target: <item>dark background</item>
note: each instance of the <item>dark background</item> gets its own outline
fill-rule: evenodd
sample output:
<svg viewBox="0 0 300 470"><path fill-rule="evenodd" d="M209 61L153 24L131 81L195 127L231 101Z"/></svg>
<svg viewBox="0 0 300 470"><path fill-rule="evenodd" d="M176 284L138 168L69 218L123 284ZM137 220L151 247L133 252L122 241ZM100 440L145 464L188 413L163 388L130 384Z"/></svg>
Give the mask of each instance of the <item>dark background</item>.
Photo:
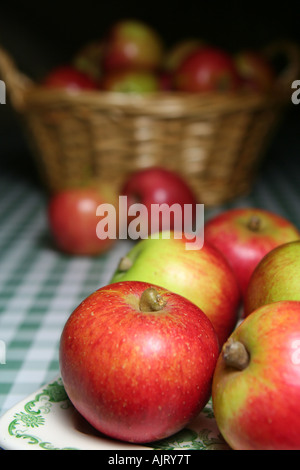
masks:
<svg viewBox="0 0 300 470"><path fill-rule="evenodd" d="M0 20L0 46L4 47L12 56L20 69L33 79L38 80L52 67L69 60L81 45L89 41L102 37L113 22L119 19L133 17L147 22L159 32L167 46L183 38L190 37L200 37L211 43L233 52L243 48L259 48L277 39L288 38L300 44L300 3L295 1L276 2L250 1L222 2L198 0L172 1L151 1L123 0L71 2L53 1L47 3L28 0L22 4L11 1L1 3ZM14 111L11 107L7 96L7 105L0 107L0 167L35 177L35 167ZM287 155L282 155L283 144L290 149L291 159L299 158L295 145L299 150L299 106L292 105L267 156L274 158L282 158L286 165Z"/></svg>
<svg viewBox="0 0 300 470"><path fill-rule="evenodd" d="M287 37L300 42L300 2L292 1L277 2L251 1L232 1L184 0L180 1L132 0L99 0L95 2L88 0L80 2L66 2L54 0L47 3L27 0L21 3L2 2L0 20L0 41L14 56L18 62L30 75L37 76L45 72L49 66L68 59L84 42L101 37L113 22L117 19L128 17L134 17L150 23L160 33L167 44L171 44L177 40L187 37L200 37L210 42L215 43L230 50L234 50L244 47L260 47L275 39Z"/></svg>

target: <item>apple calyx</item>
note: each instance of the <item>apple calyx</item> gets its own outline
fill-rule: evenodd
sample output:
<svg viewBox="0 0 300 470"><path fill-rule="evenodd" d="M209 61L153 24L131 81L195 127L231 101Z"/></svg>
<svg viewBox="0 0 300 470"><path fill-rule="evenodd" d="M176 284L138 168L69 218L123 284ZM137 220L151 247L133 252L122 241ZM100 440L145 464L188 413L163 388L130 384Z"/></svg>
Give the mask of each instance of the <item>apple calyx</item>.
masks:
<svg viewBox="0 0 300 470"><path fill-rule="evenodd" d="M120 261L118 266L118 270L124 272L128 271L132 266L133 265L132 261L129 257L125 256L123 257L122 257Z"/></svg>
<svg viewBox="0 0 300 470"><path fill-rule="evenodd" d="M250 360L250 356L246 348L242 342L232 339L234 338L229 338L224 344L222 350L222 355L226 365L232 367L236 369L241 370L245 369L248 365Z"/></svg>
<svg viewBox="0 0 300 470"><path fill-rule="evenodd" d="M252 231L255 232L259 231L261 227L261 220L259 216L254 214L254 215L251 216L247 224L247 228Z"/></svg>
<svg viewBox="0 0 300 470"><path fill-rule="evenodd" d="M152 312L159 311L163 309L167 303L168 302L164 299L163 299L161 295L159 295L155 288L151 287L148 287L142 294L140 298L139 307L139 309L143 312Z"/></svg>

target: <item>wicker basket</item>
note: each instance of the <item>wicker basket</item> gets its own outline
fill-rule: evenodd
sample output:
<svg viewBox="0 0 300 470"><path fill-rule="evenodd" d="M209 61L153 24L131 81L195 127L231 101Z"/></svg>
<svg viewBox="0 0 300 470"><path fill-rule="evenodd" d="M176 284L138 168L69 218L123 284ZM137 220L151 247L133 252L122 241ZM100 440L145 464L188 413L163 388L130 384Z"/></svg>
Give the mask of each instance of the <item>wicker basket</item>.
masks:
<svg viewBox="0 0 300 470"><path fill-rule="evenodd" d="M42 88L18 71L12 59L4 50L0 49L0 75L5 82L11 102L23 121L43 181L50 192L87 182L89 178L110 181L119 190L126 177L135 170L151 166L161 166L179 172L188 182L203 203L211 206L223 203L249 191L257 174L259 164L284 108L291 100L291 82L299 76L299 50L294 44L281 43L272 46L273 50L281 49L288 57L288 65L268 94L260 94L249 92L202 94L201 95L163 92L151 95L135 95L96 91L70 92Z"/></svg>

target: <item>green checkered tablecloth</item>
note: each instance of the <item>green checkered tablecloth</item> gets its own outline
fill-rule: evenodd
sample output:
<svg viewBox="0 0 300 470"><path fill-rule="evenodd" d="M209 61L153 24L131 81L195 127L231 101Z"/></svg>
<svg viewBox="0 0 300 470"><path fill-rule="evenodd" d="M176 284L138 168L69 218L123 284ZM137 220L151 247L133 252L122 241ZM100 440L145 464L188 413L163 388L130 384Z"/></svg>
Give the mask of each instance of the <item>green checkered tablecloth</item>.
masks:
<svg viewBox="0 0 300 470"><path fill-rule="evenodd" d="M131 245L129 241L119 241L110 252L102 256L92 258L67 256L57 252L50 242L45 211L46 205L45 195L41 189L24 177L15 176L10 173L0 175L0 344L2 348L0 370L0 415L59 374L58 348L61 331L67 318L80 301L96 289L108 282L121 256L125 254ZM205 211L206 219L221 210L231 207L246 206L262 207L287 217L300 228L300 190L298 158L285 165L270 161L254 187L252 193L225 206Z"/></svg>
<svg viewBox="0 0 300 470"><path fill-rule="evenodd" d="M58 345L61 332L66 319L79 302L93 291L108 282L120 258L128 249L128 242L118 243L114 250L103 256L93 258L85 257L71 257L57 252L50 244L45 210L46 204L44 195L25 181L3 176L0 179L0 339L2 348L0 370L0 415L12 406L58 374Z"/></svg>

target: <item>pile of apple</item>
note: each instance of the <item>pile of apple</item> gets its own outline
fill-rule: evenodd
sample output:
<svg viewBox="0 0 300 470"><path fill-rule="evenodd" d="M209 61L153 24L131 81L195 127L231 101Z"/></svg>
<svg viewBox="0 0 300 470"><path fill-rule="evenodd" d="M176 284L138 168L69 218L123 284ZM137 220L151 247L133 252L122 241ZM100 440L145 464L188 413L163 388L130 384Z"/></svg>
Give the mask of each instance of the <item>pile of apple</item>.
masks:
<svg viewBox="0 0 300 470"><path fill-rule="evenodd" d="M42 82L44 86L66 88L71 90L86 89L96 89L108 91L141 93L173 90L183 92L232 91L239 89L244 89L262 92L268 91L273 85L276 75L272 65L268 58L258 51L246 50L238 51L234 54L229 53L222 48L207 43L199 38L186 38L179 41L171 47L167 47L159 33L148 24L136 19L125 19L114 22L103 37L84 46L69 63L56 68L49 73Z"/></svg>
<svg viewBox="0 0 300 470"><path fill-rule="evenodd" d="M49 228L55 247L65 253L72 255L97 256L111 249L119 238L132 238L127 230L133 218L130 214L130 208L137 204L142 204L147 214L146 218L141 223L139 239L147 236L151 229L151 208L154 204L159 205L164 213L175 204L181 206L181 211L179 223L183 227L185 223L192 226L195 215L198 200L187 181L176 172L160 167L150 167L134 171L124 178L123 187L117 191L112 182L92 181L85 184L60 190L51 195L48 205L48 214ZM116 236L109 236L108 229L106 223L107 216L106 211L107 205L114 208L116 223ZM159 230L178 226L175 219L162 217L159 223ZM126 208L122 211L119 202L119 196L126 197ZM187 204L191 207L190 216L187 221L184 208ZM170 225L164 225L164 220L170 220ZM99 213L98 206L104 208ZM101 230L96 229L101 224Z"/></svg>
<svg viewBox="0 0 300 470"><path fill-rule="evenodd" d="M203 408L211 395L217 424L224 438L232 449L300 449L300 288L300 234L298 228L281 216L258 208L238 208L224 211L206 221L204 228L204 245L194 250L187 250L184 236L178 238L172 231L170 238L146 238L137 241L125 257L121 259L109 284L99 289L83 300L70 316L63 330L60 345L60 363L62 379L70 399L79 412L99 431L112 438L134 443L146 443L170 436L186 426ZM132 174L123 191L145 204L157 202L163 184L170 204L176 198L177 202L193 202L189 187L178 176L160 169L154 168ZM60 227L68 247L68 230L62 226L76 205L68 193L53 196L61 212ZM93 203L87 199L78 205L93 212L100 198ZM83 230L77 235L77 245L85 237ZM83 226L88 232L95 221L85 224L83 217ZM80 217L76 215L74 225L80 226Z"/></svg>

